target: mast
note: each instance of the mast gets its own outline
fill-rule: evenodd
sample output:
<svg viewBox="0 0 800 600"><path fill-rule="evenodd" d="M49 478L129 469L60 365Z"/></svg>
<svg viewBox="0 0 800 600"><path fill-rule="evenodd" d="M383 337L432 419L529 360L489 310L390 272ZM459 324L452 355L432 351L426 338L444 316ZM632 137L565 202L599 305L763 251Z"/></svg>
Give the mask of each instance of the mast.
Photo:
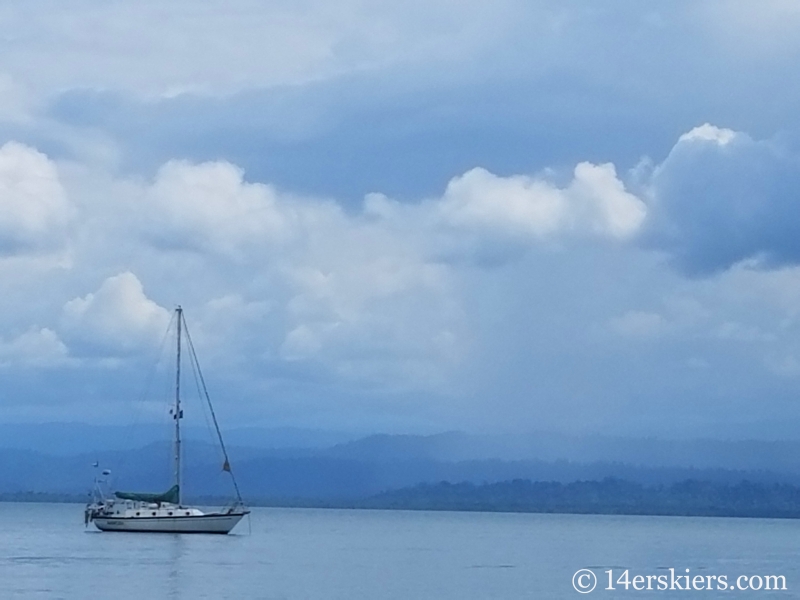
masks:
<svg viewBox="0 0 800 600"><path fill-rule="evenodd" d="M180 397L181 365L181 356L182 318L182 306L176 307L177 323L177 349L176 372L176 388L174 414L175 424L175 484L178 488L177 500L177 504L181 506L181 441L180 422L182 415Z"/></svg>

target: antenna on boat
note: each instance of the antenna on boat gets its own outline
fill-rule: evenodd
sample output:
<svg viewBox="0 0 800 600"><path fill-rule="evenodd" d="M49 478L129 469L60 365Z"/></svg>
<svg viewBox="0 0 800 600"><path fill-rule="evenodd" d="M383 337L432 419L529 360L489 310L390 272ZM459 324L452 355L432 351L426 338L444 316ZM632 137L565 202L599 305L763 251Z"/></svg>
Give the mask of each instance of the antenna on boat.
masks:
<svg viewBox="0 0 800 600"><path fill-rule="evenodd" d="M175 419L175 484L177 487L177 502L178 506L182 506L181 497L181 441L180 422L182 415L180 397L181 357L181 345L183 314L182 306L178 305L176 309L177 323L177 349L176 372L176 383L175 406L173 418Z"/></svg>

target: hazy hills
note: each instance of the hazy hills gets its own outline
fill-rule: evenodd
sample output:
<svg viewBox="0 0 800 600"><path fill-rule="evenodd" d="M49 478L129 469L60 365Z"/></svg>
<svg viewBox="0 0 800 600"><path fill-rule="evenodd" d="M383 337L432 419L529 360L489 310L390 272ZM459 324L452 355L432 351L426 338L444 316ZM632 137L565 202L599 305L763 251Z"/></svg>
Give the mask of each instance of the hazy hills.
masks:
<svg viewBox="0 0 800 600"><path fill-rule="evenodd" d="M520 479L566 483L612 477L646 485L668 484L689 479L731 484L742 481L800 483L800 442L726 441L703 440L675 441L542 434L527 436L479 436L456 432L428 436L406 435L373 435L359 438L345 433L294 429L248 429L226 431L231 458L243 492L249 498L355 499L423 483L453 482L490 483ZM86 493L95 474L94 461L112 471L110 484L117 489L159 490L168 487L172 468L170 443L155 440L169 438L163 428L149 426L132 434L131 429L67 424L0 426L0 493L29 492ZM228 492L227 474L221 472L222 458L215 446L197 440L202 432L189 429L185 449L185 490L193 495L219 495Z"/></svg>
<svg viewBox="0 0 800 600"><path fill-rule="evenodd" d="M397 459L429 459L441 461L460 461L494 459L506 461L534 460L551 462L564 461L583 463L599 462L622 463L636 466L747 470L767 470L786 473L800 473L800 441L782 441L664 440L648 438L627 438L604 436L570 436L561 434L541 433L526 435L471 435L460 432L448 432L429 436L399 435L373 435L337 445L329 451L340 457L369 457L382 460Z"/></svg>
<svg viewBox="0 0 800 600"><path fill-rule="evenodd" d="M94 452L136 449L155 442L171 439L172 422L158 424L114 425L94 425L79 423L66 423L16 424L0 423L0 449L32 450L48 454L71 455ZM227 444L259 448L324 448L359 438L356 434L322 430L291 428L266 429L252 428L239 428L224 432ZM210 441L213 435L205 428L195 426L186 428L184 434L187 439Z"/></svg>

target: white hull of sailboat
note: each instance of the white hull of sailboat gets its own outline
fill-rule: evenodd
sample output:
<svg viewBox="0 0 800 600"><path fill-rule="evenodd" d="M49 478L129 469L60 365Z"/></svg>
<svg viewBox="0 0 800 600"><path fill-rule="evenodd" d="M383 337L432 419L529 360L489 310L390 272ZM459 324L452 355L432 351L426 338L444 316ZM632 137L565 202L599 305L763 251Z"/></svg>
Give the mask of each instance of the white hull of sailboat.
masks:
<svg viewBox="0 0 800 600"><path fill-rule="evenodd" d="M137 532L170 533L201 533L226 534L230 532L243 517L246 513L225 514L221 513L217 514L210 514L186 516L130 517L96 517L92 520L100 531Z"/></svg>

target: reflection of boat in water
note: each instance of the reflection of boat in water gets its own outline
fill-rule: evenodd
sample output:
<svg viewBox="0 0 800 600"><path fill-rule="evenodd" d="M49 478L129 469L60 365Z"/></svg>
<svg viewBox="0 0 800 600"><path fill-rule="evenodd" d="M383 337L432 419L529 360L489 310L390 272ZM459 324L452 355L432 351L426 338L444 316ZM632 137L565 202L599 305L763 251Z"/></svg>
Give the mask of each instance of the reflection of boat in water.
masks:
<svg viewBox="0 0 800 600"><path fill-rule="evenodd" d="M179 306L176 310L177 334L177 363L175 385L175 404L171 412L175 422L174 435L174 449L175 479L174 484L167 492L160 494L116 491L113 497L107 497L96 479L93 501L87 505L85 512L85 523L93 522L101 531L196 533L229 533L249 511L244 505L234 478L213 408L210 401L183 315L183 310ZM181 502L181 431L180 424L184 414L181 405L181 350L182 332L185 332L188 352L193 368L198 376L213 421L224 458L223 470L229 472L237 498L229 507L217 512L204 512L197 508L186 506Z"/></svg>

